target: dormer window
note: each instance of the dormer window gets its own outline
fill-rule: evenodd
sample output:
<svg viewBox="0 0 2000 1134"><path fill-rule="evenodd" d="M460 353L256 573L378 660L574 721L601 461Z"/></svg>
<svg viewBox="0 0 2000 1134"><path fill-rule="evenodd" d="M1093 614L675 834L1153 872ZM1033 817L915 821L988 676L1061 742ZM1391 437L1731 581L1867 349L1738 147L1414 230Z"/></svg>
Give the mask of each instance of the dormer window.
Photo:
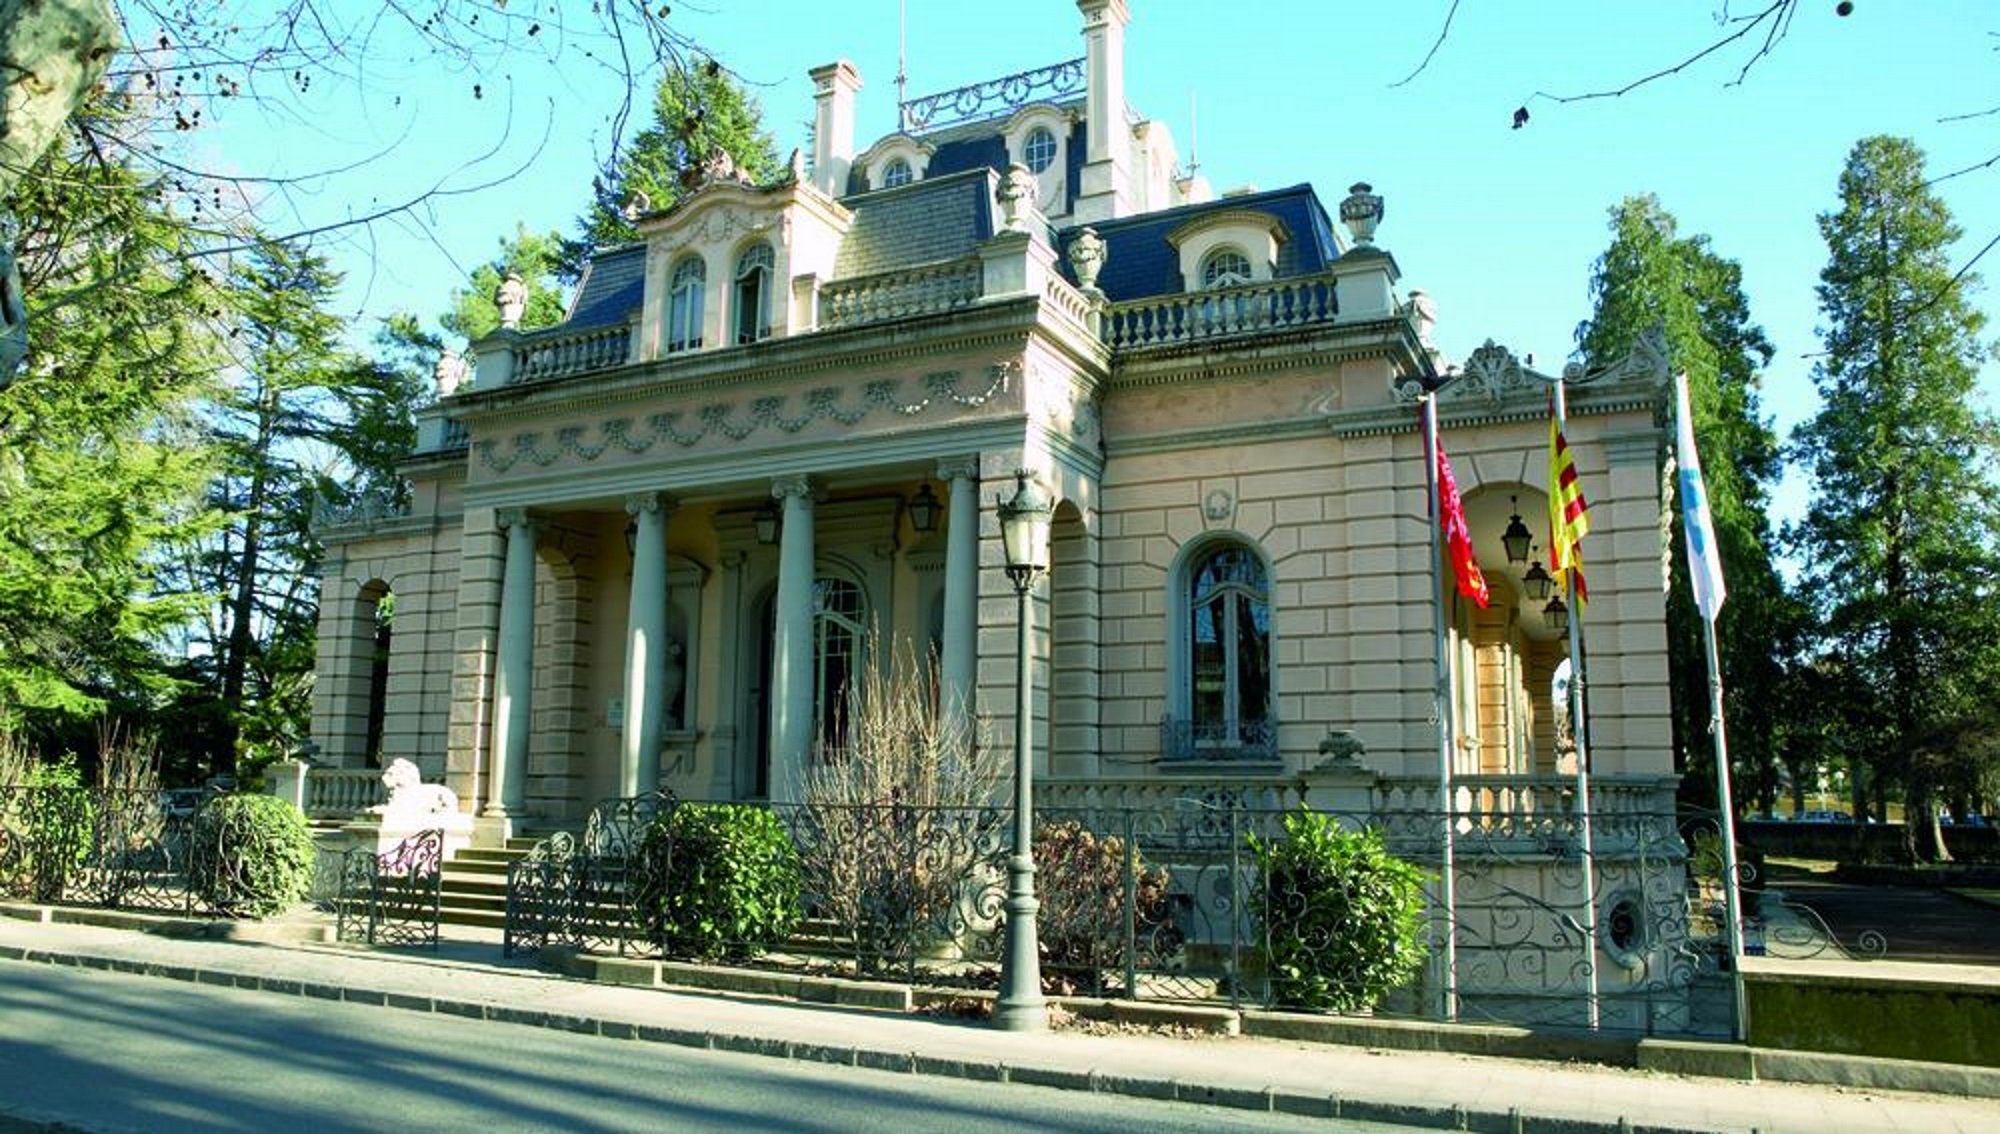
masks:
<svg viewBox="0 0 2000 1134"><path fill-rule="evenodd" d="M1053 133L1045 127L1037 127L1030 132L1025 141L1022 152L1024 161L1031 172L1039 174L1047 170L1054 163L1058 150L1057 142Z"/></svg>
<svg viewBox="0 0 2000 1134"><path fill-rule="evenodd" d="M739 345L757 342L770 335L770 301L774 259L771 245L759 242L744 250L738 260L735 275L735 341Z"/></svg>
<svg viewBox="0 0 2000 1134"><path fill-rule="evenodd" d="M1250 260L1244 253L1234 247L1223 247L1210 252L1203 262L1201 270L1201 286L1205 289L1241 286L1253 282Z"/></svg>
<svg viewBox="0 0 2000 1134"><path fill-rule="evenodd" d="M889 163L883 173L882 184L886 189L908 184L913 178L913 172L910 164L906 159L898 158Z"/></svg>
<svg viewBox="0 0 2000 1134"><path fill-rule="evenodd" d="M689 256L677 263L671 272L667 345L668 353L701 348L705 279L705 263L699 256Z"/></svg>

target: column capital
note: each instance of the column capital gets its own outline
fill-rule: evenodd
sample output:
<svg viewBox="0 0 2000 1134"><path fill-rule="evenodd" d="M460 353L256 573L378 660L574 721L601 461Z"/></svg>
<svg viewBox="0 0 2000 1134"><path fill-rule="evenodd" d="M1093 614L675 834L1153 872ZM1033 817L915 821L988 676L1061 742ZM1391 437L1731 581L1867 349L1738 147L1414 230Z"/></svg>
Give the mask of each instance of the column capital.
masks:
<svg viewBox="0 0 2000 1134"><path fill-rule="evenodd" d="M523 527L533 531L540 527L540 521L525 508L514 507L497 509L495 515L498 526L503 529L511 529L517 527Z"/></svg>
<svg viewBox="0 0 2000 1134"><path fill-rule="evenodd" d="M674 497L657 491L627 494L624 499L624 509L628 515L636 517L643 512L671 513L676 507L678 502Z"/></svg>
<svg viewBox="0 0 2000 1134"><path fill-rule="evenodd" d="M975 481L979 478L979 460L977 455L970 454L959 456L940 458L935 473L939 479L949 482L960 478Z"/></svg>
<svg viewBox="0 0 2000 1134"><path fill-rule="evenodd" d="M814 487L809 477L802 475L792 475L773 478L771 485L771 494L774 499L785 500L792 498L799 498L808 506L812 503Z"/></svg>

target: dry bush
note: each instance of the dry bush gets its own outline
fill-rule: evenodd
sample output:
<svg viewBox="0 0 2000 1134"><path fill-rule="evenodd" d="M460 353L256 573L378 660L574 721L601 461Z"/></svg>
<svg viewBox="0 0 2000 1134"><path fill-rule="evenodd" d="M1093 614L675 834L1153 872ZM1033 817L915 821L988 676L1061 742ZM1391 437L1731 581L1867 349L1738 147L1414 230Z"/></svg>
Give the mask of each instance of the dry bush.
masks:
<svg viewBox="0 0 2000 1134"><path fill-rule="evenodd" d="M849 692L848 746L816 753L793 828L814 913L837 923L861 970L912 966L919 954L950 945L963 946L968 933L990 928L998 909L997 871L1006 814L996 803L1006 756L984 744L977 722L937 707L928 667L906 643L897 647L886 669L865 665L859 686Z"/></svg>

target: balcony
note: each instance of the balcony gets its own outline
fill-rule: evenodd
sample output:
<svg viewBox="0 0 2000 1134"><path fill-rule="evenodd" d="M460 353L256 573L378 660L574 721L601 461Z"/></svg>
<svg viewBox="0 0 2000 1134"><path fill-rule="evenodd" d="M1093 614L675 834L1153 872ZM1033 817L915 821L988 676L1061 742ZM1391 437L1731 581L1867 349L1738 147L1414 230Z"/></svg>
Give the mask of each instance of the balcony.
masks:
<svg viewBox="0 0 2000 1134"><path fill-rule="evenodd" d="M1277 722L1272 719L1229 721L1196 721L1167 717L1160 722L1162 762L1271 762L1277 759Z"/></svg>
<svg viewBox="0 0 2000 1134"><path fill-rule="evenodd" d="M1335 322L1339 312L1334 274L1313 275L1112 304L1103 315L1101 338L1112 349L1139 349L1170 346Z"/></svg>
<svg viewBox="0 0 2000 1134"><path fill-rule="evenodd" d="M981 297L983 282L980 258L971 256L829 283L820 292L820 326L828 330L911 317L943 313L969 306Z"/></svg>

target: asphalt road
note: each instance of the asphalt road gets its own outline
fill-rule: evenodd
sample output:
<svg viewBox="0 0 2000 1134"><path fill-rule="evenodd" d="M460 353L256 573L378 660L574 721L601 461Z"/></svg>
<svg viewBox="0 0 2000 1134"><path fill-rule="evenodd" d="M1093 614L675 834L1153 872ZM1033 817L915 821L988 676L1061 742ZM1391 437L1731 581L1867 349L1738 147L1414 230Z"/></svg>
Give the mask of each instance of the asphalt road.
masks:
<svg viewBox="0 0 2000 1134"><path fill-rule="evenodd" d="M1784 877L1774 871L1771 885L1784 891L1790 901L1807 906L1823 918L1842 947L1860 956L1858 945L1870 931L1880 934L1887 949L1882 959L1970 964L2000 964L2000 909L1931 888L1845 884L1820 875L1808 876L1797 872Z"/></svg>
<svg viewBox="0 0 2000 1134"><path fill-rule="evenodd" d="M209 1132L475 1130L487 1134L520 1130L605 1131L1086 1131L1142 1129L1155 1134L1237 1131L1387 1131L1393 1128L1018 1086L939 1079L575 1035L549 1030L227 989L87 970L8 965L0 989L0 1134L54 1126L88 1131Z"/></svg>

